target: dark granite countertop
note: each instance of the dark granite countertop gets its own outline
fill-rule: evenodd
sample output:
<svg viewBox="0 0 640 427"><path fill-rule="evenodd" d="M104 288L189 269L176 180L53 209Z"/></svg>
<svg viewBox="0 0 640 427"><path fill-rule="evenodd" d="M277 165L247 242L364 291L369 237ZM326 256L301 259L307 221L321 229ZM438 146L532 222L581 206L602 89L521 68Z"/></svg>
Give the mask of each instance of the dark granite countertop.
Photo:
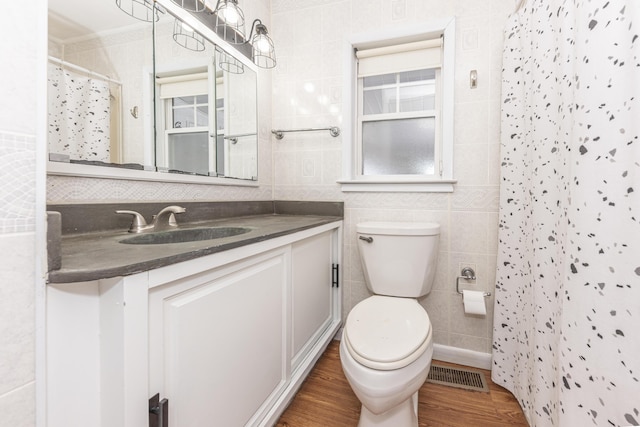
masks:
<svg viewBox="0 0 640 427"><path fill-rule="evenodd" d="M126 231L89 233L62 236L61 248L61 269L49 272L49 283L65 283L94 280L134 274L223 251L255 243L333 222L342 220L342 217L330 216L292 215L270 214L194 222L180 225L180 229L204 227L242 227L251 228L249 232L234 236L193 242L158 244L124 244L119 241L136 235Z"/></svg>
<svg viewBox="0 0 640 427"><path fill-rule="evenodd" d="M49 283L66 283L88 281L129 275L154 269L290 234L318 226L343 220L343 202L283 201L247 201L241 202L120 203L73 205L49 205L47 209L49 214L48 246L49 254ZM117 209L134 210L139 212L149 220L153 214L169 204L176 204L186 207L186 212L176 216L180 229L207 227L243 227L251 230L243 234L209 240L179 243L149 244L124 244L119 241L142 234L128 233L131 216L114 214Z"/></svg>

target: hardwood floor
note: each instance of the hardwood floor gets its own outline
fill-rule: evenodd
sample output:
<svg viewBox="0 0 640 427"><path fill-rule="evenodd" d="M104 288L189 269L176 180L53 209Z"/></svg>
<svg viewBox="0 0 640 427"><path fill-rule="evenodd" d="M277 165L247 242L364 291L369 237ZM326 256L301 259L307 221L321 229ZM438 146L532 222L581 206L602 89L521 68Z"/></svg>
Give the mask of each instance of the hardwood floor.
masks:
<svg viewBox="0 0 640 427"><path fill-rule="evenodd" d="M490 381L490 371L484 371L491 393L482 393L429 383L424 384L419 393L419 427L468 427L529 426L516 400L510 392ZM342 371L339 356L339 341L332 341L329 346L308 377L297 394L276 425L280 427L342 427L357 426L360 409L360 403L352 391Z"/></svg>

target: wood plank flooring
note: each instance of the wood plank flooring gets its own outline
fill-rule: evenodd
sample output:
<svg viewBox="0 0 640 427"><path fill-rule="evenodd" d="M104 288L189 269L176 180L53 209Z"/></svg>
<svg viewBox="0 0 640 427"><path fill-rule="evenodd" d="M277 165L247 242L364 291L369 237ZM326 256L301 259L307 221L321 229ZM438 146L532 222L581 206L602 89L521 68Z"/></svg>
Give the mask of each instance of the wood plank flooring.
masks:
<svg viewBox="0 0 640 427"><path fill-rule="evenodd" d="M527 422L516 400L510 392L490 381L490 371L483 371L490 388L490 394L466 390L425 382L419 393L419 427L496 427L501 426L528 427ZM339 341L332 341L325 352L301 387L294 399L278 421L276 427L357 427L360 409L360 403L352 391L342 371L339 356Z"/></svg>

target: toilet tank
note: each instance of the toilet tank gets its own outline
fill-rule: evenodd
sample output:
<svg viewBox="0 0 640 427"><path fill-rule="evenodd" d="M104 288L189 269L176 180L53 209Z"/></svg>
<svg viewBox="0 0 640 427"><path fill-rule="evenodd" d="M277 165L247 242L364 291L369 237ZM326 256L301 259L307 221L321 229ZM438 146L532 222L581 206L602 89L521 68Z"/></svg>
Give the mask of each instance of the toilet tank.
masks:
<svg viewBox="0 0 640 427"><path fill-rule="evenodd" d="M392 296L417 298L430 292L432 287L436 268L439 243L440 225L436 223L365 222L356 225L358 247L367 286L374 294Z"/></svg>

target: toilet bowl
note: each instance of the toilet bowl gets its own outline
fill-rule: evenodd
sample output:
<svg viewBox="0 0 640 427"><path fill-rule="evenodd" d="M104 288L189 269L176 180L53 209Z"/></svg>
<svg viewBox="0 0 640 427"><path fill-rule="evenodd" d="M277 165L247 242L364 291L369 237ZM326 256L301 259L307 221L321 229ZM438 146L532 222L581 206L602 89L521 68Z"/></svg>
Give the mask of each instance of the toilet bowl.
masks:
<svg viewBox="0 0 640 427"><path fill-rule="evenodd" d="M427 294L431 289L434 277L439 235L439 225L431 223L386 223L365 223L357 225L358 245L367 287L375 294L353 307L346 320L340 346L340 357L344 373L352 389L362 404L358 427L418 427L418 391L428 376L433 353L433 334L427 311L418 303L417 298Z"/></svg>
<svg viewBox="0 0 640 427"><path fill-rule="evenodd" d="M373 296L359 303L352 311L343 332L340 348L340 357L345 376L362 405L359 427L388 427L417 426L417 395L429 372L433 351L432 333L427 313L414 299ZM383 306L390 306L397 310L404 310L405 316L396 316L395 321L389 318L389 310L383 311L378 310ZM370 329L363 327L363 318L367 318ZM391 341L396 346L389 345Z"/></svg>

